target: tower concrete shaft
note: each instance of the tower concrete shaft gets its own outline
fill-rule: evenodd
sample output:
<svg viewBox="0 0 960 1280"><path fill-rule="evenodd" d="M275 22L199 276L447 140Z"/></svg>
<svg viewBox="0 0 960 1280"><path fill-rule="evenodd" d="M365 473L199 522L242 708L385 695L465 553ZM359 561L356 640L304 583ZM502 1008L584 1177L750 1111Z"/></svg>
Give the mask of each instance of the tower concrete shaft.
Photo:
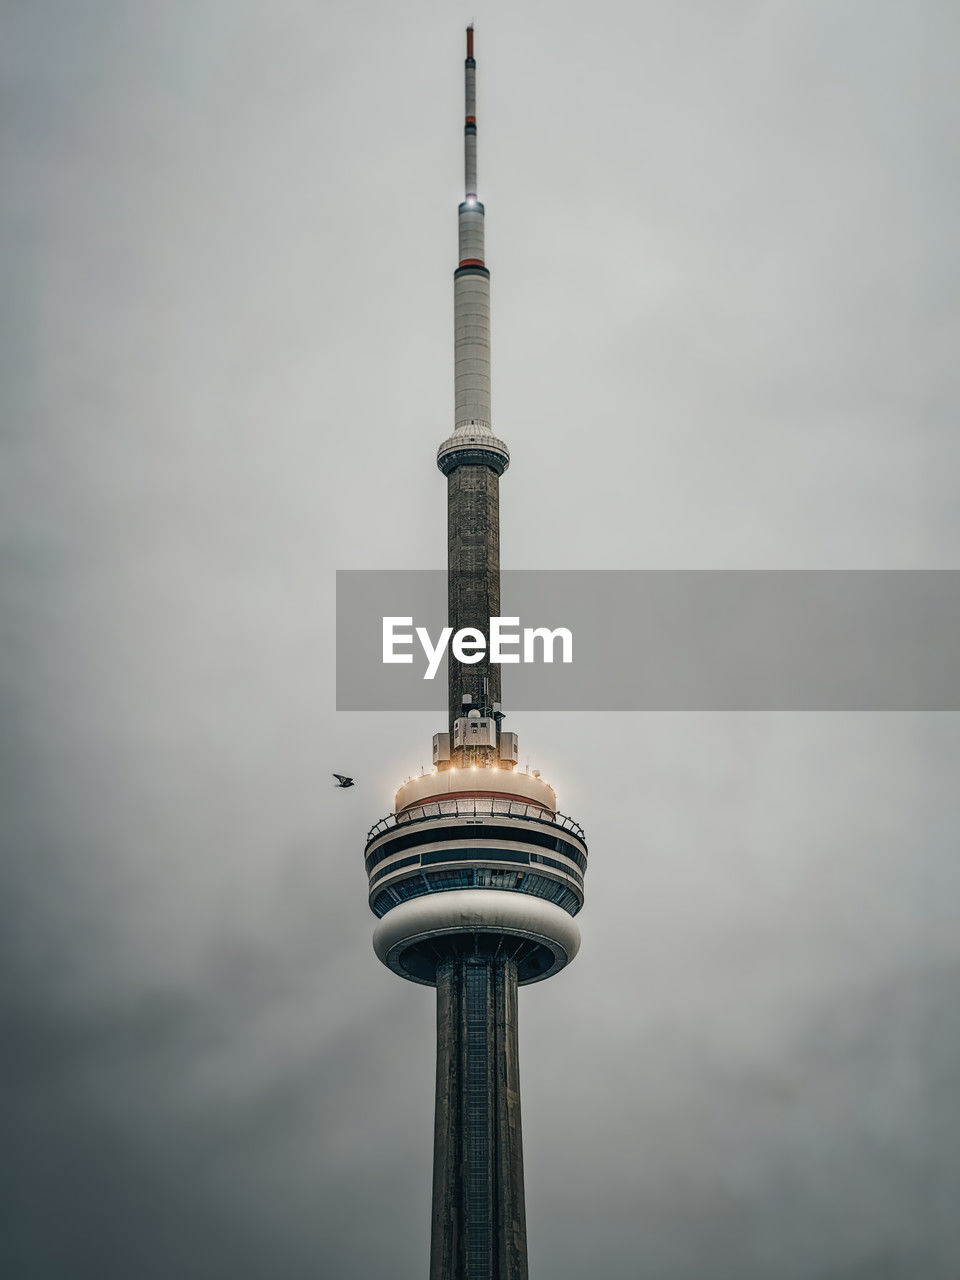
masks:
<svg viewBox="0 0 960 1280"><path fill-rule="evenodd" d="M434 1177L430 1280L526 1280L528 1275L522 1157L517 1026L517 964L489 943L485 948L476 939L459 953L437 963L437 1062Z"/></svg>
<svg viewBox="0 0 960 1280"><path fill-rule="evenodd" d="M475 707L488 717L501 702L501 665L489 661L489 618L500 616L500 589L499 480L496 472L483 465L463 465L452 471L448 478L448 623L455 634L463 628L474 628L487 637L488 645L481 661L471 665L448 661L449 731L454 732L454 722ZM462 750L453 752L454 763L467 764Z"/></svg>

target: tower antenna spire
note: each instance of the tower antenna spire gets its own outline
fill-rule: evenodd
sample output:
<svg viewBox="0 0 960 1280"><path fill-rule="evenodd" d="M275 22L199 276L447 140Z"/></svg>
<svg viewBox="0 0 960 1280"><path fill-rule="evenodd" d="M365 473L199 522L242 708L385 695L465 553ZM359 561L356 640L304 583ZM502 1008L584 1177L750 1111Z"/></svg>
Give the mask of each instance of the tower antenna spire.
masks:
<svg viewBox="0 0 960 1280"><path fill-rule="evenodd" d="M472 22L466 30L465 91L465 194L467 201L477 200L477 164L476 93L476 64L474 54L474 28Z"/></svg>

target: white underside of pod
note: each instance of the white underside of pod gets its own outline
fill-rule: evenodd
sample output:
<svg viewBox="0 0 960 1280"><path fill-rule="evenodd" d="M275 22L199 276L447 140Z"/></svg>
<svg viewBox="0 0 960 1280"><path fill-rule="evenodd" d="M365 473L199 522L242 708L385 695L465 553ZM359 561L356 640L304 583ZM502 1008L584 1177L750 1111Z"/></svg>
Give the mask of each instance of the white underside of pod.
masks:
<svg viewBox="0 0 960 1280"><path fill-rule="evenodd" d="M411 978L399 961L403 951L419 942L448 935L473 932L511 936L542 944L553 953L553 964L532 980L540 980L557 972L576 956L580 945L580 933L574 919L556 904L529 894L495 889L460 889L432 893L406 901L391 909L375 928L373 938L374 950L380 960L400 976Z"/></svg>

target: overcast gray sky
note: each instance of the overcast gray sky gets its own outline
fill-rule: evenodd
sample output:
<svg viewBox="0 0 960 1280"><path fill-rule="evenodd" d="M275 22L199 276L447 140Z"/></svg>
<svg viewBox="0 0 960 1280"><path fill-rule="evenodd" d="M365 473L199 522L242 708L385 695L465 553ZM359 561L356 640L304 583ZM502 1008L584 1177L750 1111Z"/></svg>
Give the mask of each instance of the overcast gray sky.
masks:
<svg viewBox="0 0 960 1280"><path fill-rule="evenodd" d="M463 24L478 21L480 170L492 274L494 419L514 458L502 485L504 565L511 568L958 568L960 18L949 0L677 0L673 3L348 5L37 0L3 6L2 81L2 702L4 1100L12 1109L0 1270L21 1280L302 1280L424 1276L428 1244L434 1047L432 993L400 982L373 958L362 862L363 834L428 754L435 717L334 712L333 593L336 568L432 568L444 564L444 487L432 455L452 423L452 284L461 178ZM523 716L520 749L586 827L592 852L580 958L564 975L521 994L521 1058L530 1250L534 1280L956 1280L960 1267L958 716L688 714ZM333 792L330 769L356 774L356 791Z"/></svg>

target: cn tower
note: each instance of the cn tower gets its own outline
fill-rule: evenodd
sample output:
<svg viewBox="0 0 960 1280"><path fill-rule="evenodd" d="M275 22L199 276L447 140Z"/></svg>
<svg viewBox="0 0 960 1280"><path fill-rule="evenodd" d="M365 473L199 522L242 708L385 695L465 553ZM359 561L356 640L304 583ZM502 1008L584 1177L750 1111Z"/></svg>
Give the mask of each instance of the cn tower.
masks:
<svg viewBox="0 0 960 1280"><path fill-rule="evenodd" d="M574 918L582 907L587 850L582 827L557 811L556 793L539 775L519 772L517 734L503 730L499 665L488 662L489 644L483 660L466 666L449 657L449 723L433 737L433 772L413 779L396 792L394 811L371 827L364 850L371 908L379 920L373 939L376 954L393 972L409 981L437 987L437 1064L430 1278L434 1280L525 1280L528 1274L521 1133L518 1045L518 987L554 976L576 956L581 938ZM454 278L455 334L455 418L453 431L441 444L436 457L448 489L448 626L489 632L489 619L500 613L499 480L509 464L509 449L492 431L490 387L490 275L484 255L484 207L478 198L476 72L472 27L467 29L465 73L465 197L458 210L459 252Z"/></svg>

